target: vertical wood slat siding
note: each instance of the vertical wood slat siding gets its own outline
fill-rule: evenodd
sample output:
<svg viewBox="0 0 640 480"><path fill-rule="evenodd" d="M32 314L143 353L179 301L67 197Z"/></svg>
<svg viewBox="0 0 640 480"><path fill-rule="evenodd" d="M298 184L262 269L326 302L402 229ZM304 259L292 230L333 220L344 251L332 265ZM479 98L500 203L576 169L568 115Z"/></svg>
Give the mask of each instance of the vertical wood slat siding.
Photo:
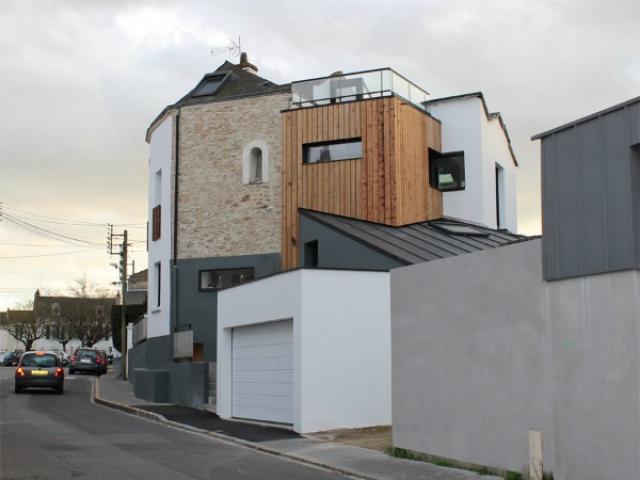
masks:
<svg viewBox="0 0 640 480"><path fill-rule="evenodd" d="M282 212L282 269L295 268L298 264L299 251L298 238L298 208L306 208L396 226L442 217L442 193L430 187L428 179L428 148L440 151L440 123L394 96L377 99L295 110L283 112ZM363 159L310 164L302 164L303 144L353 138L362 138Z"/></svg>

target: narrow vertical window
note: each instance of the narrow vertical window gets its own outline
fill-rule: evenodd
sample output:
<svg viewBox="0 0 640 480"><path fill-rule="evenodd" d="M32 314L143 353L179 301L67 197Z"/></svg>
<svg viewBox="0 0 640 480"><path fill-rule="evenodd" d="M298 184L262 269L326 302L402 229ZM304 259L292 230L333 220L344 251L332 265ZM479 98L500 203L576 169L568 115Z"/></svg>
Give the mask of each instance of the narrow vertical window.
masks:
<svg viewBox="0 0 640 480"><path fill-rule="evenodd" d="M161 236L161 212L162 190L162 170L158 170L154 176L153 197L152 220L152 241L158 240Z"/></svg>
<svg viewBox="0 0 640 480"><path fill-rule="evenodd" d="M263 175L263 166L262 151L259 147L255 147L251 150L250 159L250 183L253 184L262 183Z"/></svg>
<svg viewBox="0 0 640 480"><path fill-rule="evenodd" d="M157 262L154 267L156 278L156 307L160 308L161 302L161 263Z"/></svg>
<svg viewBox="0 0 640 480"><path fill-rule="evenodd" d="M503 228L506 220L504 211L505 207L505 202L504 197L505 193L504 188L504 169L500 165L496 163L495 166L495 186L496 208L496 228Z"/></svg>

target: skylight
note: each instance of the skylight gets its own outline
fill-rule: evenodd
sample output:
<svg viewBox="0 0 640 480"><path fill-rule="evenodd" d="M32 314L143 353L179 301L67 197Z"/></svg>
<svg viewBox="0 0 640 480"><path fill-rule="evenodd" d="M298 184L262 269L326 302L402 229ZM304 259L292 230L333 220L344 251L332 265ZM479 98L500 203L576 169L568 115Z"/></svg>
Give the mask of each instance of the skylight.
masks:
<svg viewBox="0 0 640 480"><path fill-rule="evenodd" d="M197 87L192 95L194 97L211 95L215 94L227 78L228 74L216 74L206 75Z"/></svg>
<svg viewBox="0 0 640 480"><path fill-rule="evenodd" d="M480 236L487 237L489 236L489 233L467 225L458 224L454 223L442 222L430 222L430 225L444 232L456 235Z"/></svg>

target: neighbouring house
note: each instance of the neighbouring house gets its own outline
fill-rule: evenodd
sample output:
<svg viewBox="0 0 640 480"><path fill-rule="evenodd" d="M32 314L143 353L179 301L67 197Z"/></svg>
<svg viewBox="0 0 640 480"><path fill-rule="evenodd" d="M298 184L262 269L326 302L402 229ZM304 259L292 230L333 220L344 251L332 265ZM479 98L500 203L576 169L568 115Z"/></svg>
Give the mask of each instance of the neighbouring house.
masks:
<svg viewBox="0 0 640 480"><path fill-rule="evenodd" d="M33 303L33 309L24 311L10 310L2 313L2 320L18 315L26 316L34 318L32 330L38 338L33 342L32 349L39 350L63 350L70 355L76 348L91 343L94 348L105 350L112 346L110 322L110 310L115 301L115 298L96 298L41 295L39 290L35 291ZM24 344L8 334L6 330L0 331L2 341L0 350L6 350L25 349Z"/></svg>
<svg viewBox="0 0 640 480"><path fill-rule="evenodd" d="M387 278L391 268L492 248L524 240L517 233L515 172L518 168L501 115L488 113L481 93L431 101L427 92L389 68L329 76L278 85L258 76L257 69L243 55L239 64L225 63L202 79L186 96L163 110L146 132L150 150L149 173L149 294L146 341L132 348L130 369L137 395L152 400L199 405L219 401L220 415L289 423L301 431L344 424L352 409L334 418L312 419L313 403L306 401L311 383L289 376L278 414L268 415L273 396L245 390L253 403L243 407L235 400L241 387L234 382L228 355L236 355L231 337L247 335L263 343L272 333L291 343L294 355L281 360L295 371L317 360L305 332L318 328L311 295L286 298L286 317L274 316L281 298L264 294L278 285L297 284L297 291L310 291L305 279L324 274L345 285L343 296L351 292L361 303L367 295L358 295L354 280L358 272L337 271L346 269L361 270L362 278ZM389 356L383 368L373 371L390 399ZM388 403L381 399L374 417L381 423L389 416ZM347 356L346 346L357 343L352 327L346 334L340 355ZM327 290L320 298L325 303L338 302L338 292ZM248 315L243 318L231 313L240 306ZM344 372L355 376L356 365ZM372 419L352 422L363 426ZM388 308L383 322L390 323ZM327 405L333 415L340 410ZM430 111L441 111L445 120Z"/></svg>
<svg viewBox="0 0 640 480"><path fill-rule="evenodd" d="M555 479L640 478L640 154L640 96L533 137L541 141L543 238L446 259L391 270L392 401L394 446L458 462L529 473L530 456L529 431L542 432L544 470L552 472Z"/></svg>

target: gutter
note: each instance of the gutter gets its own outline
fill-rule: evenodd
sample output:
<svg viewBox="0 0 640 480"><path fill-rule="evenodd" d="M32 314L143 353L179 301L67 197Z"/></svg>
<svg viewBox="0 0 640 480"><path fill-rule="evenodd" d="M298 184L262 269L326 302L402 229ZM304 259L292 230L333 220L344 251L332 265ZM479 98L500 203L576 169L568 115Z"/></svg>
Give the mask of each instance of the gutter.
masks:
<svg viewBox="0 0 640 480"><path fill-rule="evenodd" d="M177 247L178 245L178 205L179 183L179 157L180 127L180 118L181 108L177 107L175 118L175 148L174 152L175 156L174 194L173 205L173 264L175 288L174 303L175 301L175 308L174 327L178 325L178 319L179 311L178 307L179 297L178 293L179 289L177 261L178 253Z"/></svg>

